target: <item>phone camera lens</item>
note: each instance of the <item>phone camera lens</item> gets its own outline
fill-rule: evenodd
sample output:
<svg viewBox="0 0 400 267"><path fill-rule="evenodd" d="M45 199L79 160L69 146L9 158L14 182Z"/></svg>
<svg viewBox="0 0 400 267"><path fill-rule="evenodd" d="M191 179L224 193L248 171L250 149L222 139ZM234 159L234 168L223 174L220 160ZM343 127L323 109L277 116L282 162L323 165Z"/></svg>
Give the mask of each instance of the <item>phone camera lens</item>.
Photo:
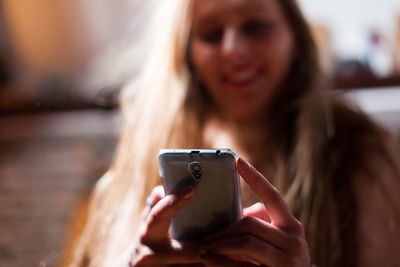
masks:
<svg viewBox="0 0 400 267"><path fill-rule="evenodd" d="M200 179L202 174L202 168L200 162L194 161L189 164L189 170L192 175L195 179Z"/></svg>

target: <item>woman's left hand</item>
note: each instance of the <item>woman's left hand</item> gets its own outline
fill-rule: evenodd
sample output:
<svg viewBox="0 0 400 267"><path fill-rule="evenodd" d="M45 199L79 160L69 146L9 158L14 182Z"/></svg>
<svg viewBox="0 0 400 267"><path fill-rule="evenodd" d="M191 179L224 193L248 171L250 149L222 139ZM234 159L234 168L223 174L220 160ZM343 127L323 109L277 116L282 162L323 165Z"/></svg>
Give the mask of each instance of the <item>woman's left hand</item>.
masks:
<svg viewBox="0 0 400 267"><path fill-rule="evenodd" d="M303 226L294 216L280 194L257 170L242 159L240 157L237 162L237 169L242 177L263 202L254 205L244 211L244 218L227 228L206 238L207 245L201 247L201 256L204 262L208 266L260 266L279 267L283 266L298 267L302 266L309 267L311 263L308 247L305 237Z"/></svg>

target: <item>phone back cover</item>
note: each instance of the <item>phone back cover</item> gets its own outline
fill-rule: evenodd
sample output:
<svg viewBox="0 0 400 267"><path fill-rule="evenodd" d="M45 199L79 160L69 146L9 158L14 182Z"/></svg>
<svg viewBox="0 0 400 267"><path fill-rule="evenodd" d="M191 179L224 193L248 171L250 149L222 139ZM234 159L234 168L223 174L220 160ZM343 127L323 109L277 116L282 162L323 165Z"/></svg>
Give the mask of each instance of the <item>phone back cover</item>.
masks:
<svg viewBox="0 0 400 267"><path fill-rule="evenodd" d="M195 197L191 202L177 213L172 220L170 229L172 238L183 241L200 242L204 237L225 227L237 221L241 218L241 204L239 178L236 168L234 153L229 150L221 150L220 154L212 150L200 150L200 153L192 153L181 150L181 152L160 152L158 160L159 162L159 169L166 195L172 193L176 192L190 185L194 190ZM198 180L194 179L188 168L189 164L194 161L199 161L202 167L202 177Z"/></svg>

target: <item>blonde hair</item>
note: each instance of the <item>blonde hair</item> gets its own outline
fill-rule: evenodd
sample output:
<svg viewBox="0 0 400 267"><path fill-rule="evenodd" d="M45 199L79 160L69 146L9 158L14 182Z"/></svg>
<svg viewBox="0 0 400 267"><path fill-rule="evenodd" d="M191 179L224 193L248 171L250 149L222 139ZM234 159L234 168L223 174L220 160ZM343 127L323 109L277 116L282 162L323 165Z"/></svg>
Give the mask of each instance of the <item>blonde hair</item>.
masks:
<svg viewBox="0 0 400 267"><path fill-rule="evenodd" d="M203 133L207 115L204 107L211 108L210 99L192 75L188 52L191 24L191 13L195 0L163 0L159 7L153 30L157 35L148 60L137 80L129 85L122 93L122 106L126 119L126 126L122 133L113 164L108 173L98 182L91 198L86 224L74 247L72 266L112 266L119 254L128 249L137 231L146 197L154 186L160 183L156 158L159 148L188 148L204 146ZM335 145L352 142L358 136L349 137L352 141L344 142L338 130L341 126L337 119L353 122L364 132L374 129L371 133L381 139L385 132L371 123L367 117L351 110L334 99L325 89L329 88L319 71L316 49L306 22L305 22L294 0L279 1L293 31L298 52L293 61L288 76L274 97L274 104L270 110L274 115L268 123L272 126L261 149L268 147L269 155L274 155L274 159L268 166L265 160L259 164L272 177L275 184L284 195L294 213L304 223L313 259L319 266L351 266L355 260L355 253L348 259L343 245L353 236L343 239L353 230L355 218L351 218L344 231L338 224L342 210L338 202L337 189L343 187L351 188L350 182L346 180L352 173L346 169L340 172L341 166L340 155ZM251 158L263 161L262 154L255 153ZM350 202L352 193L349 188L345 194ZM343 175L342 179L335 181L337 175Z"/></svg>
<svg viewBox="0 0 400 267"><path fill-rule="evenodd" d="M158 168L156 164L157 153L160 148L175 147L189 147L198 142L198 119L193 118L189 119L193 115L183 110L190 79L186 64L186 47L189 39L190 23L181 23L191 21L189 12L194 1L182 0L161 0L151 30L157 34L150 47L151 53L137 79L122 91L122 107L126 120L113 163L107 174L98 183L92 195L86 224L81 235L76 241L70 266L112 266L119 254L129 248L130 243L136 232L146 197L154 186L159 184Z"/></svg>

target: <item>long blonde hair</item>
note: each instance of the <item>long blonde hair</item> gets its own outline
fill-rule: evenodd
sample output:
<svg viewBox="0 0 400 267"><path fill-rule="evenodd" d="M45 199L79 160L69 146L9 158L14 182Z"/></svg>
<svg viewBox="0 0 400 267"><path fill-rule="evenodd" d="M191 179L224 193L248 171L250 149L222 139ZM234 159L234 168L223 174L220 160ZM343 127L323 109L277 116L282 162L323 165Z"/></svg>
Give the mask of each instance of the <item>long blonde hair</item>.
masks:
<svg viewBox="0 0 400 267"><path fill-rule="evenodd" d="M156 39L150 47L151 53L137 80L129 85L122 93L122 106L126 119L126 125L122 133L113 163L109 171L98 183L91 197L87 219L83 232L75 242L72 266L111 266L120 253L128 249L136 233L146 197L154 186L160 183L156 161L159 148L188 148L204 146L203 131L207 116L205 108L212 109L209 96L194 77L187 51L190 37L191 13L195 0L165 0L160 3L153 30L158 29ZM297 51L287 78L276 95L271 110L276 120L270 117L270 131L263 147L268 146L269 155L274 155L274 160L266 167L274 177L273 182L285 196L294 213L304 223L313 259L320 266L339 266L342 260L351 266L355 259L355 253L349 260L345 254L343 237L354 226L355 218L351 219L345 231L338 226L341 210L337 203L337 192L342 182L349 187L350 181L335 181L335 175L343 175L348 178L351 173L335 171L340 167L336 145L340 140L336 140L336 117L357 121L358 125L368 125L378 130L365 116L352 111L332 98L326 90L329 86L319 72L316 49L308 27L294 0L279 1L294 33ZM376 130L372 134L383 136L382 131ZM263 160L261 155L254 155L258 161ZM331 148L333 157L326 157Z"/></svg>
<svg viewBox="0 0 400 267"><path fill-rule="evenodd" d="M181 23L191 20L189 10L194 1L182 0L165 0L160 3L154 16L153 29L157 34L149 48L151 52L137 79L126 87L122 93L121 104L126 120L111 168L108 172L98 183L91 197L86 224L81 235L74 246L73 257L71 266L112 266L119 254L127 249L136 232L142 210L145 204L145 199L153 187L159 183L158 168L156 164L156 156L160 148L175 147L190 147L198 142L198 119L192 114L185 112L185 100L190 78L186 64L186 47L188 43L190 27L190 23Z"/></svg>

